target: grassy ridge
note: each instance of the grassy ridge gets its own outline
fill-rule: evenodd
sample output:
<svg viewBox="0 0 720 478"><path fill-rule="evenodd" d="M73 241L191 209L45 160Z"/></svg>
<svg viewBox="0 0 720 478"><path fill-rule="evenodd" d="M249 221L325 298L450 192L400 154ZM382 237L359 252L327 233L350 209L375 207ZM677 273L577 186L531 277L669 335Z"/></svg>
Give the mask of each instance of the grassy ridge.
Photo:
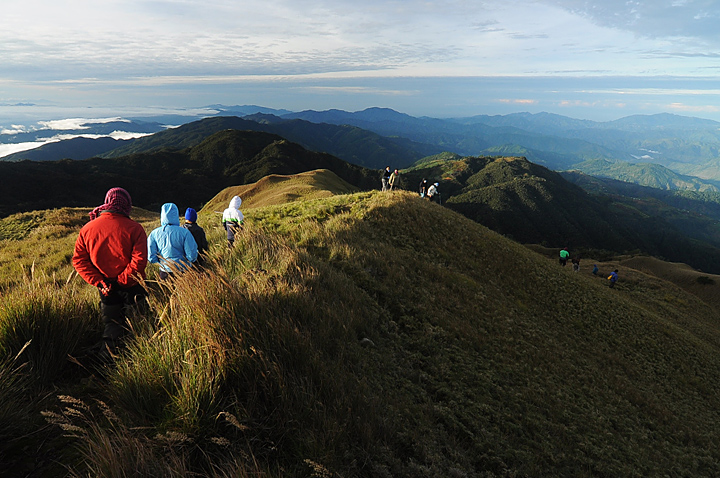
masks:
<svg viewBox="0 0 720 478"><path fill-rule="evenodd" d="M235 249L227 250L214 216L200 214L213 246L209 271L182 275L172 288L152 288L153 315L135 324L138 338L107 376L107 382L78 386L76 374L65 366L52 379L14 385L11 400L21 404L27 388L52 386L83 401L52 399L44 403L51 421L61 426L79 448L63 460L80 475L111 476L119 470L143 475L190 476L192 472L215 476L651 476L665 473L694 476L719 474L718 393L720 386L718 311L706 301L650 274L613 263L599 263L603 272L620 266L622 279L614 290L584 267L578 274L455 213L406 193L373 192L334 196L246 210L247 226ZM51 322L71 316L61 304L89 304L95 300L82 283L52 284L60 303L49 303ZM24 297L42 298L40 279L15 284L0 314L0 325L5 325ZM20 372L10 373L26 359L2 327L0 341L10 362L0 377L26 377ZM19 439L17 430L0 450L4 461ZM33 406L25 405L25 430L35 425Z"/></svg>

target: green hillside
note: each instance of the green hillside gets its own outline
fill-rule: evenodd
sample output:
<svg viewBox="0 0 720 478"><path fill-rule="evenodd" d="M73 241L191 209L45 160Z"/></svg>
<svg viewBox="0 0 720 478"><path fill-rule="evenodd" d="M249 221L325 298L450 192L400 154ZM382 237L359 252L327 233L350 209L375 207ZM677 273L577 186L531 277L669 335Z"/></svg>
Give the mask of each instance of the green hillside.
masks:
<svg viewBox="0 0 720 478"><path fill-rule="evenodd" d="M222 232L205 212L200 217L212 243L209 271L182 275L170 288L148 284L154 292L150 316L135 324L136 340L114 366L99 373L63 359L77 355L93 339L88 333L97 310L95 291L75 277L42 272L40 264L22 280L5 286L0 313L0 460L9 476L59 476L70 470L77 476L402 476L425 477L452 476L711 476L720 474L720 317L715 307L674 284L616 262L599 263L602 273L620 267L620 281L614 290L584 267L578 274L454 212L405 192L383 193L373 191L248 209L245 229L234 250L225 248ZM24 238L4 238L3 250L40 233L49 216L38 213ZM67 229L46 236L47 242L72 241L81 221L71 221L73 210L67 210ZM34 247L16 248L17 258L34 255ZM705 276L705 287L716 288L719 276Z"/></svg>
<svg viewBox="0 0 720 478"><path fill-rule="evenodd" d="M643 198L618 196L618 188L611 194L591 194L564 179L562 175L522 158L488 157L469 157L447 160L441 159L421 162L403 172L407 183L418 184L423 177L439 182L444 205L498 232L522 243L536 243L558 248L567 246L576 252L601 251L616 253L640 252L676 262L683 262L710 272L720 272L720 228L715 218L689 212L678 208L690 205L689 192L678 193L678 198L685 197L685 201L664 202L653 196ZM715 210L710 203L703 208L708 211ZM700 194L713 193L697 193L696 202L701 200Z"/></svg>
<svg viewBox="0 0 720 478"><path fill-rule="evenodd" d="M588 175L615 179L626 182L659 189L669 190L706 191L716 192L720 191L716 183L709 181L704 181L696 177L681 175L661 165L650 163L629 163L621 161L611 162L604 160L590 160L572 165L572 169L579 170Z"/></svg>

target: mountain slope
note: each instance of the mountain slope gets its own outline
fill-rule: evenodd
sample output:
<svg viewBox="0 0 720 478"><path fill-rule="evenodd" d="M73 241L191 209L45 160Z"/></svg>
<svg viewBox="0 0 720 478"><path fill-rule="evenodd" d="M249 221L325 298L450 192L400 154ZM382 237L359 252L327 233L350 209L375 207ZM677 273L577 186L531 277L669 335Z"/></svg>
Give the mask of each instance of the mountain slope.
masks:
<svg viewBox="0 0 720 478"><path fill-rule="evenodd" d="M242 210L288 203L300 199L306 200L324 198L339 194L346 194L354 192L358 189L345 181L331 171L322 169L291 175L269 175L254 183L238 186L231 186L222 190L204 205L200 213L209 215L213 213L222 212L228 205L231 199L236 195L242 198Z"/></svg>
<svg viewBox="0 0 720 478"><path fill-rule="evenodd" d="M720 471L720 316L715 308L668 282L615 263L600 263L602 272L620 267L621 280L614 290L584 269L577 274L453 212L406 193L371 192L332 197L253 209L233 251L224 247L218 226L208 227L213 259L207 272L184 274L153 306L161 319L138 329L137 341L109 373L109 379L86 389L74 402L55 402L55 395L78 389L67 371L56 374L45 406L77 427L73 436L63 438L61 429L39 435L25 421L20 433L38 440L11 457L46 454L53 446L67 451L63 457L78 473L100 476L101 464L123 474L191 476L222 472L229 476L552 476L556 477L659 476L670 470L681 476L716 476ZM0 310L0 325L21 312L27 293L40 302L37 286L13 294ZM6 387L0 390L16 410L27 402L28 392ZM89 412L96 400L112 404L113 422ZM76 282L52 286L54 295L79 295ZM0 334L0 348L8 357L16 354L7 334ZM2 451L16 442L4 440ZM19 469L14 461L5 470Z"/></svg>
<svg viewBox="0 0 720 478"><path fill-rule="evenodd" d="M605 195L591 195L567 181L559 174L521 158L492 158L483 157L423 163L403 172L410 184L417 184L422 177L440 179L440 189L445 205L499 232L524 243L541 243L551 247L569 247L577 251L586 248L617 252L639 251L677 262L684 262L707 271L720 272L720 230L714 220L682 211L658 200L642 200Z"/></svg>
<svg viewBox="0 0 720 478"><path fill-rule="evenodd" d="M599 177L616 179L622 181L655 188L668 190L707 191L720 192L719 183L711 181L704 181L697 177L681 175L661 165L650 163L644 163L610 162L602 160L590 160L573 165L572 169L581 171L586 174Z"/></svg>
<svg viewBox="0 0 720 478"><path fill-rule="evenodd" d="M292 113L282 117L338 124L350 124L388 136L400 136L422 143L430 144L461 155L497 154L522 155L554 169L572 169L576 164L589 160L606 160L612 163L620 161L634 162L640 160L661 165L678 173L713 180L719 180L717 160L720 155L720 123L675 115L633 116L610 122L585 121L547 113L530 114L522 113L499 116L481 116L451 119L417 118L380 108L371 108L367 110L351 113L335 110ZM533 154L497 150L500 148L513 148L528 150ZM652 180L647 178L644 184L650 184Z"/></svg>

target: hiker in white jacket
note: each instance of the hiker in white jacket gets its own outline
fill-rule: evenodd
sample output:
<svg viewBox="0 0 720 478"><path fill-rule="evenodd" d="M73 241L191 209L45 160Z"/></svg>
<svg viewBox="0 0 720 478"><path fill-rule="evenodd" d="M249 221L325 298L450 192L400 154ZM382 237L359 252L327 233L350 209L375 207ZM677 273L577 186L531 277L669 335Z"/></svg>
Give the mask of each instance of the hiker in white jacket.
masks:
<svg viewBox="0 0 720 478"><path fill-rule="evenodd" d="M240 196L234 196L229 203L229 207L224 210L222 220L223 227L225 228L227 235L228 247L232 248L234 243L235 236L242 228L244 219L244 215L239 209L242 203Z"/></svg>

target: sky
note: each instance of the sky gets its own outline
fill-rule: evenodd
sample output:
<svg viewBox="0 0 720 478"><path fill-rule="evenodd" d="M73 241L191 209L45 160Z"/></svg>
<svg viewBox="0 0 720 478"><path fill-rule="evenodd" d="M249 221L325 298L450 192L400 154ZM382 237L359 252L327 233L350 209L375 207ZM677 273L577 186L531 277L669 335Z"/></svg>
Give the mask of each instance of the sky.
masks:
<svg viewBox="0 0 720 478"><path fill-rule="evenodd" d="M24 0L0 5L0 127L11 128L14 123L75 117L141 116L190 110L201 115L208 105L255 105L292 111L338 109L356 111L371 107L386 107L415 116L449 117L546 111L582 119L607 121L635 114L671 113L720 120L720 35L716 34L720 15L719 0L424 0L265 0L261 2L230 0Z"/></svg>

